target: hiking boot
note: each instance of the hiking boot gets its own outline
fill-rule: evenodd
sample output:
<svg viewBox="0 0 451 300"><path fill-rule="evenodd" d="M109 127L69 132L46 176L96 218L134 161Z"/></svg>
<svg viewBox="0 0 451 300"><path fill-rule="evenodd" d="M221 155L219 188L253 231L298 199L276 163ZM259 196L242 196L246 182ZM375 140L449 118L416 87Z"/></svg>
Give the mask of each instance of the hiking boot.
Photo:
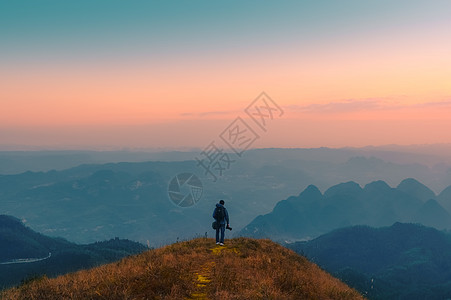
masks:
<svg viewBox="0 0 451 300"><path fill-rule="evenodd" d="M224 246L224 243L219 243L220 246Z"/></svg>

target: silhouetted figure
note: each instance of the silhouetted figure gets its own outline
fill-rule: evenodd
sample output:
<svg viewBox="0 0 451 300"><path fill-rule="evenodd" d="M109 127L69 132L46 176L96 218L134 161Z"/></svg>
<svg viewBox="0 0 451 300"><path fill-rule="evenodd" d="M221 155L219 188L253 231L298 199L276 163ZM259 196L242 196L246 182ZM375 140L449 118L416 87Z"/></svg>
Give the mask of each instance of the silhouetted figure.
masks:
<svg viewBox="0 0 451 300"><path fill-rule="evenodd" d="M216 244L218 244L222 246L224 245L224 238L226 226L227 223L227 228L231 230L231 228L229 225L229 217L227 209L224 206L225 203L224 200L220 200L218 204L217 203L213 213L213 217L216 221L217 222L216 231Z"/></svg>

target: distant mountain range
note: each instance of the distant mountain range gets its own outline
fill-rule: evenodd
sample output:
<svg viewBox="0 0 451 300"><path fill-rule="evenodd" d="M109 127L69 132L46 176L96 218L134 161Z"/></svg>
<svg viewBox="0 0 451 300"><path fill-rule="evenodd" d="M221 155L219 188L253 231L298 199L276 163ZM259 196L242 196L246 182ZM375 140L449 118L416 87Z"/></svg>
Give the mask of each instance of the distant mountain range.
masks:
<svg viewBox="0 0 451 300"><path fill-rule="evenodd" d="M0 211L5 214L16 216L25 221L28 226L49 236L59 236L78 243L90 243L115 237L126 238L156 247L184 239L214 234L211 226L213 209L220 199L225 200L234 227L238 228L245 225L257 215L267 211L272 208L276 199L296 189L294 182L300 178L299 173L276 167L256 168L249 168L246 176L239 169L246 167L245 163L215 183L201 172L203 185L203 193L202 200L192 207L185 208L179 207L170 201L168 194L168 185L173 177L181 172L200 173L195 161L171 162L112 163L100 165L83 165L62 171L28 172L12 175L0 175ZM274 182L274 176L267 176L273 172L283 173L277 180L286 183ZM255 205L258 199L260 205Z"/></svg>
<svg viewBox="0 0 451 300"><path fill-rule="evenodd" d="M396 188L392 188L383 181L376 181L368 184L363 188L355 182L342 183L331 187L322 194L317 187L310 185L298 196L292 196L285 200L278 202L272 212L255 218L251 223L242 229L239 235L261 238L269 238L280 241L307 240L339 228L355 225L367 225L375 227L388 226L396 222L407 222L418 223L440 229L451 229L451 215L446 208L450 208L451 202L451 187L447 188L438 197L427 187L414 179L409 178L402 181Z"/></svg>
<svg viewBox="0 0 451 300"><path fill-rule="evenodd" d="M362 293L370 299L451 299L451 235L434 229L415 224L406 224L396 223L392 226L377 229L366 226L357 226L336 230L307 242L298 242L288 245L288 247L305 256Z"/></svg>
<svg viewBox="0 0 451 300"><path fill-rule="evenodd" d="M118 260L126 256L142 252L148 248L141 244L127 240L116 239L85 245L79 245L72 243L60 238L51 238L38 233L25 226L19 219L10 216L0 215L0 288L16 285L31 278L45 275L49 277L99 265Z"/></svg>
<svg viewBox="0 0 451 300"><path fill-rule="evenodd" d="M180 162L174 163L157 162L153 163L127 163L96 165L85 165L62 171L36 172L0 176L0 206L1 212L21 218L33 229L51 236L60 236L78 243L89 243L116 237L126 238L145 243L149 241L155 246L167 237L171 243L188 231L182 225L188 221L183 212L169 201L167 193L168 182L173 174L177 174L179 168L190 171L196 164Z"/></svg>
<svg viewBox="0 0 451 300"><path fill-rule="evenodd" d="M197 166L196 157L201 157L201 151L152 153L123 151L115 152L76 151L0 152L0 174L10 173L0 176L0 213L17 216L32 228L49 236L59 236L78 243L88 243L118 237L134 240L145 244L149 241L153 247L199 236L212 236L211 223L211 214L215 204L221 199L225 200L234 230L239 231L258 216L268 214L280 200L296 195L312 184L322 191L339 182L353 181L362 186L379 178L393 186L410 176L426 183L434 191L439 191L447 187L451 181L451 170L446 152L439 147L424 150L420 147L411 149L402 147L370 148L355 148L332 149L327 148L307 149L258 149L246 151L242 157L232 154L233 163L216 182L201 168ZM194 206L187 208L178 207L168 199L168 185L172 178L183 171L197 174L203 184L202 199ZM446 210L451 211L451 200L444 204L439 197L434 197ZM307 234L312 237L327 231L329 227ZM432 202L427 210L441 209ZM344 220L341 225L346 226L354 223ZM451 194L450 188L444 197L449 200ZM16 174L10 174L22 170L34 170ZM139 160L154 159L145 163ZM415 219L429 218L420 215ZM140 162L117 162L123 160ZM115 163L103 163L110 160Z"/></svg>

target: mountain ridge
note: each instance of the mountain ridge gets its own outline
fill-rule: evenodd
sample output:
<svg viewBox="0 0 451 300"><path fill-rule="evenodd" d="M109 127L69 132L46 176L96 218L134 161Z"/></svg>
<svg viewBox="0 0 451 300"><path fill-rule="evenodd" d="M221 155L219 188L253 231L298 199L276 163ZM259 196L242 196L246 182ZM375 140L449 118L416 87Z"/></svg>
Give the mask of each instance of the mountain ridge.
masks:
<svg viewBox="0 0 451 300"><path fill-rule="evenodd" d="M115 261L125 256L142 252L147 248L141 244L127 240L117 238L105 241L82 245L75 244L61 238L54 238L43 235L25 226L22 221L14 217L5 215L0 215L0 287L6 287L18 284L22 281L30 277L44 275L51 277L85 268Z"/></svg>
<svg viewBox="0 0 451 300"><path fill-rule="evenodd" d="M75 298L104 299L307 299L364 299L361 295L301 256L271 241L242 238L226 240L226 246L216 246L213 239L199 238L193 240L177 243L123 259L119 262L70 274L53 279L43 278L3 292L0 296L6 299L40 298L45 299Z"/></svg>
<svg viewBox="0 0 451 300"><path fill-rule="evenodd" d="M451 235L436 229L417 224L396 223L388 227L377 228L361 225L338 229L307 242L295 242L286 246L305 256L332 274L336 276L372 299L448 299L451 295L451 268Z"/></svg>
<svg viewBox="0 0 451 300"><path fill-rule="evenodd" d="M385 181L379 180L368 183L363 188L355 182L351 181L335 185L329 188L322 194L316 186L310 185L297 196L292 196L277 203L271 213L257 217L240 231L237 235L261 238L270 238L277 241L307 240L338 228L356 225L367 225L375 227L388 226L396 222L407 222L420 223L440 229L451 229L451 215L441 204L445 200L438 197L428 188L413 178L404 179L396 188L390 187Z"/></svg>

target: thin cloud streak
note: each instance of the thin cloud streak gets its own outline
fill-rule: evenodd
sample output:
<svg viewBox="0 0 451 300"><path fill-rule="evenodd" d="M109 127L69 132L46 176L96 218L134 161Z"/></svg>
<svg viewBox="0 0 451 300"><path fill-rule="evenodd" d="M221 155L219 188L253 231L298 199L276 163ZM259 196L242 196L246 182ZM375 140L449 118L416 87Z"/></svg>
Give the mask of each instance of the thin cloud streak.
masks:
<svg viewBox="0 0 451 300"><path fill-rule="evenodd" d="M422 103L414 105L412 106L421 108L423 107L425 108L428 107L451 107L451 100L444 100L446 101L442 101L430 102Z"/></svg>
<svg viewBox="0 0 451 300"><path fill-rule="evenodd" d="M379 99L369 98L367 99L349 99L341 101L331 102L324 104L293 105L285 106L285 108L290 111L306 113L349 113L356 112L379 111L391 111L405 109L428 108L451 108L451 100L437 101L406 105L407 104L401 104L392 100L386 99Z"/></svg>
<svg viewBox="0 0 451 300"><path fill-rule="evenodd" d="M191 112L184 113L180 114L180 116L185 117L200 117L219 116L225 116L229 115L236 114L240 113L240 111L234 110L231 110L227 111L211 111L195 113Z"/></svg>

